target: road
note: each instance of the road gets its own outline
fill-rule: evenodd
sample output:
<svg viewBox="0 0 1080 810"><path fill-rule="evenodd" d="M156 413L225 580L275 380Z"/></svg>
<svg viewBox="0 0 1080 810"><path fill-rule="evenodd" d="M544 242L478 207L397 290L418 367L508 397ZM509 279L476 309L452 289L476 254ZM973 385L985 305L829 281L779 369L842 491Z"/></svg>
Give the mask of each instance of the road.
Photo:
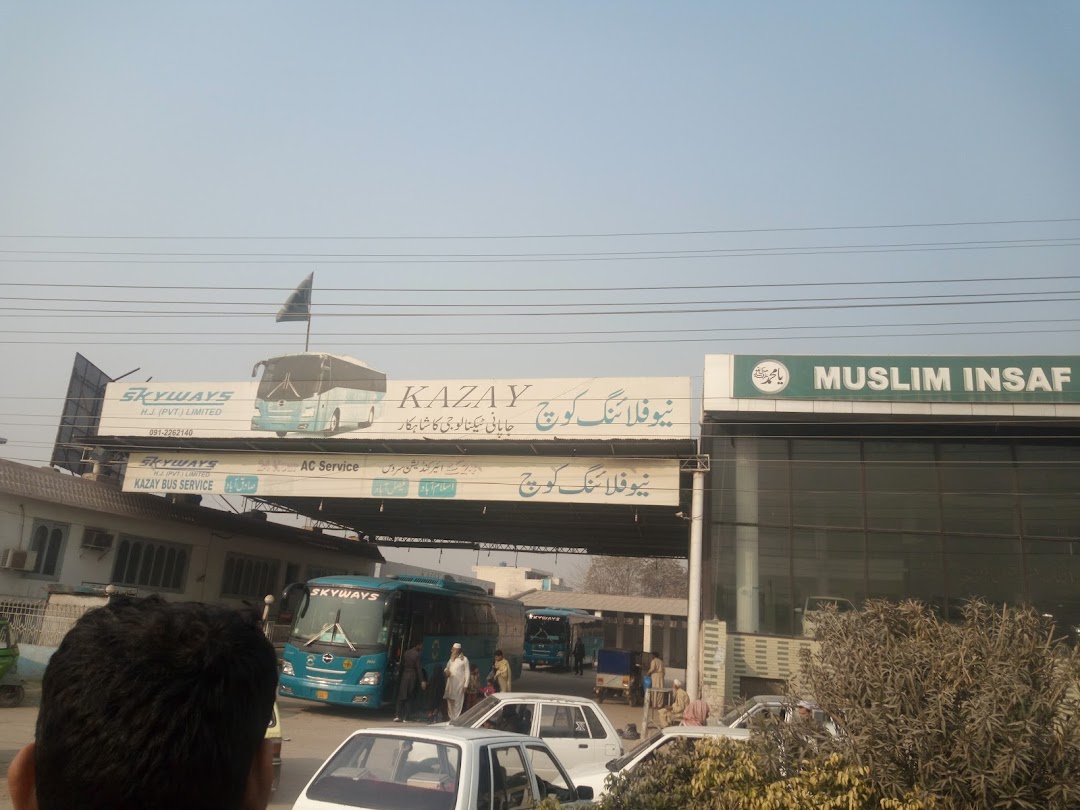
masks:
<svg viewBox="0 0 1080 810"><path fill-rule="evenodd" d="M270 805L274 810L290 808L302 789L318 767L346 736L355 729L386 724L392 720L392 711L369 711L311 703L288 698L279 698L279 705L284 739L281 783ZM26 705L18 708L0 710L0 767L5 775L8 764L22 746L32 741L37 714L37 692L31 689ZM587 668L583 677L564 671L526 670L514 685L516 691L546 692L586 697L592 697L593 671ZM642 709L606 701L601 707L617 728L621 729L633 722L641 730ZM0 810L12 810L5 779L0 786ZM627 740L626 744L628 751L635 743Z"/></svg>

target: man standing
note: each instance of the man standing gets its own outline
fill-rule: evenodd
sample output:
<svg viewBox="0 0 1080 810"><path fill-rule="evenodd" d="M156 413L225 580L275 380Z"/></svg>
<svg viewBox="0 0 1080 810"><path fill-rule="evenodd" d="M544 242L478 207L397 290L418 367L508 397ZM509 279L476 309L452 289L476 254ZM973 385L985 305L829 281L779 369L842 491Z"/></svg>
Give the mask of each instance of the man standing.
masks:
<svg viewBox="0 0 1080 810"><path fill-rule="evenodd" d="M495 677L495 686L498 692L507 692L511 691L512 674L509 663L504 657L501 649L495 650L495 656L493 668Z"/></svg>
<svg viewBox="0 0 1080 810"><path fill-rule="evenodd" d="M403 722L409 718L410 710L417 688L426 689L426 677L421 665L422 653L422 638L403 654L401 662L400 677L395 718L393 722Z"/></svg>
<svg viewBox="0 0 1080 810"><path fill-rule="evenodd" d="M654 651L650 654L652 656L647 674L651 679L651 689L656 690L661 690L665 688L665 669L663 661L659 653ZM663 703L664 693L660 691L655 691L652 696L652 707L661 708Z"/></svg>
<svg viewBox="0 0 1080 810"><path fill-rule="evenodd" d="M451 652L451 656L444 670L446 681L444 696L446 700L448 720L454 720L460 715L463 706L465 690L468 684L470 672L470 665L467 658L463 653L461 643L454 643Z"/></svg>
<svg viewBox="0 0 1080 810"><path fill-rule="evenodd" d="M583 662L585 654L585 649L583 639L579 636L573 648L573 656L574 660L575 674L579 675L583 675Z"/></svg>
<svg viewBox="0 0 1080 810"><path fill-rule="evenodd" d="M169 603L157 597L134 599L116 596L108 605L86 612L64 638L45 670L34 742L17 754L8 771L11 802L15 810L187 810L212 807L221 810L266 810L273 777L273 745L265 738L273 713L278 667L274 650L257 623L257 617L226 608L194 603Z"/></svg>
<svg viewBox="0 0 1080 810"><path fill-rule="evenodd" d="M682 722L684 713L689 705L690 700L688 694L683 687L682 683L678 678L673 681L673 700L670 708L661 710L661 722L664 727L676 725Z"/></svg>

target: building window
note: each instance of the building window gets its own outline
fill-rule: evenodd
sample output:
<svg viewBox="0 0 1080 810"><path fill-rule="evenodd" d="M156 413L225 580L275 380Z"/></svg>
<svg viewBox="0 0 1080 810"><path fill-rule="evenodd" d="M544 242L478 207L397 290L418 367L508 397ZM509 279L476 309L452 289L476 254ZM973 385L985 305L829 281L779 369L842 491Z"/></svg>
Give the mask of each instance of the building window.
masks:
<svg viewBox="0 0 1080 810"><path fill-rule="evenodd" d="M308 565L308 579L315 579L323 577L342 576L347 576L347 570L338 568L320 566L312 565Z"/></svg>
<svg viewBox="0 0 1080 810"><path fill-rule="evenodd" d="M233 553L227 553L223 573L221 595L225 597L260 599L276 591L279 565L279 561Z"/></svg>
<svg viewBox="0 0 1080 810"><path fill-rule="evenodd" d="M118 584L180 593L184 590L191 547L136 537L122 536L118 547L111 582Z"/></svg>
<svg viewBox="0 0 1080 810"><path fill-rule="evenodd" d="M44 578L57 579L62 565L63 553L70 527L66 524L62 524L43 521L35 521L32 528L30 550L36 553L35 566L27 573Z"/></svg>

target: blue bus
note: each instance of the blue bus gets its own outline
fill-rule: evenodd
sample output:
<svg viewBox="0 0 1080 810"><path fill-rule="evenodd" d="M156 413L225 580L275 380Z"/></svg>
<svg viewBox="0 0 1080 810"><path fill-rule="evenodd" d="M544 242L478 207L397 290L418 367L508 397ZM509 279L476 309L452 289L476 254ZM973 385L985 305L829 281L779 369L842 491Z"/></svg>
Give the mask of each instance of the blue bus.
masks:
<svg viewBox="0 0 1080 810"><path fill-rule="evenodd" d="M403 652L422 639L422 664L429 676L446 665L452 644L459 641L471 664L478 666L483 678L493 665L495 649L502 648L515 676L520 675L523 660L524 608L520 601L491 597L482 588L452 579L405 575L382 578L358 576L327 577L288 586L282 601L289 608L296 602L283 655L283 668L279 683L279 694L314 701L374 708L393 704L397 696L398 666Z"/></svg>
<svg viewBox="0 0 1080 810"><path fill-rule="evenodd" d="M351 357L322 353L296 353L257 362L252 371L253 378L262 370L254 405L256 412L251 423L252 430L274 431L281 438L291 432L333 434L370 427L380 415L386 390L386 375Z"/></svg>
<svg viewBox="0 0 1080 810"><path fill-rule="evenodd" d="M573 665L572 650L578 638L582 639L585 650L584 665L592 665L595 661L598 650L604 646L604 633L603 620L584 610L551 608L547 609L530 609L526 615L525 632L524 659L532 670L538 665L561 666L569 668Z"/></svg>

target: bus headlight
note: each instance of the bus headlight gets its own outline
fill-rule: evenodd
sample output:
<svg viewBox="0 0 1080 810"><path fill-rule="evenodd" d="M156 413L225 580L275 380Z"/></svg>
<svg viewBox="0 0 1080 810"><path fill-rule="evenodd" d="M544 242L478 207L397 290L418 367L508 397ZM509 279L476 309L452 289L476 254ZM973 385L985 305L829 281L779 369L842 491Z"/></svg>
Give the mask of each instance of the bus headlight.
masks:
<svg viewBox="0 0 1080 810"><path fill-rule="evenodd" d="M312 405L303 408L301 418L308 419L314 417L315 413L315 407Z"/></svg>
<svg viewBox="0 0 1080 810"><path fill-rule="evenodd" d="M283 675L294 676L294 668L291 662L287 661L283 661L282 671Z"/></svg>
<svg viewBox="0 0 1080 810"><path fill-rule="evenodd" d="M380 684L381 680L381 672L375 671L369 671L364 673L359 682L359 685L372 686L376 686Z"/></svg>

